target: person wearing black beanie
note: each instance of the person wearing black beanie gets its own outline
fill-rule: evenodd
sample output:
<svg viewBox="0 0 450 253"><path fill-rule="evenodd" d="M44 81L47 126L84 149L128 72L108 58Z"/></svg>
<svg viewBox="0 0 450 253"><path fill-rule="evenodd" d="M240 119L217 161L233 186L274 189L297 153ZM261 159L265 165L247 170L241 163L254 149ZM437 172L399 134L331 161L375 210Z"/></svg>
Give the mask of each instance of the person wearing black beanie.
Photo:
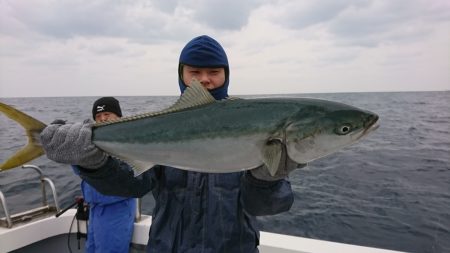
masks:
<svg viewBox="0 0 450 253"><path fill-rule="evenodd" d="M136 199L102 194L83 179L81 182L81 188L85 202L89 204L89 216L87 233L87 237L85 245L85 253L106 252L129 252L129 247L132 237L135 216L136 204ZM97 123L119 119L122 115L122 113L119 101L113 97L102 97L95 101L92 108L92 117ZM76 174L79 174L79 168L73 165L73 169ZM122 163L122 166L131 170L127 164Z"/></svg>
<svg viewBox="0 0 450 253"><path fill-rule="evenodd" d="M119 101L116 98L112 97L104 97L97 99L94 103L92 109L92 115L94 120L96 121L100 121L102 122L106 120L113 120L107 116L111 113L115 114L118 118L122 117L122 113Z"/></svg>

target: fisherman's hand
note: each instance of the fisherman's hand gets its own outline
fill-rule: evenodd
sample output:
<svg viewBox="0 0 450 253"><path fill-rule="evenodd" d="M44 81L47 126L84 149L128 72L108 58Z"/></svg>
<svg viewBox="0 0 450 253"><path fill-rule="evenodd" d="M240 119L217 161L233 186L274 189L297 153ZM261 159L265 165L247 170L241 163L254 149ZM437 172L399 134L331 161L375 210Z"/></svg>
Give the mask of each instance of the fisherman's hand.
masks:
<svg viewBox="0 0 450 253"><path fill-rule="evenodd" d="M59 163L78 165L85 168L92 169L98 168L105 164L108 156L91 142L93 121L91 120L86 120L82 123L66 124L62 121L53 121L57 124L51 124L42 131L40 135L42 145L48 158Z"/></svg>
<svg viewBox="0 0 450 253"><path fill-rule="evenodd" d="M306 166L306 164L299 164L295 162L288 158L287 158L286 162L284 165L280 165L280 166L274 176L272 176L266 166L267 165L263 165L250 171L252 175L252 176L260 180L269 181L275 181L279 180L284 179L289 175L289 173L298 168L302 168Z"/></svg>

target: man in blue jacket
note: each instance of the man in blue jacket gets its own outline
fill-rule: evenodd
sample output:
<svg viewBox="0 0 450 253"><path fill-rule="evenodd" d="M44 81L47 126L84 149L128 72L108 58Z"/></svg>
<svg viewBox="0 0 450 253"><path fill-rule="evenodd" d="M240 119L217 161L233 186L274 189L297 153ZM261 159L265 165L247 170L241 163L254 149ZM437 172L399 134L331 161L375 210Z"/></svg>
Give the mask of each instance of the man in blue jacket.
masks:
<svg viewBox="0 0 450 253"><path fill-rule="evenodd" d="M127 197L113 196L105 195L99 192L84 180L80 183L84 199L89 205L89 218L87 240L85 246L86 253L128 253L130 244L132 238L134 222L136 210L136 199ZM122 115L120 105L118 100L112 97L102 97L95 101L93 105L92 112L93 119L97 122L104 122L119 119ZM79 170L78 166L73 166L75 173L79 175ZM120 165L125 168L129 166L125 164Z"/></svg>
<svg viewBox="0 0 450 253"><path fill-rule="evenodd" d="M293 195L290 184L286 179L289 172L297 168L297 164L290 160L284 152L276 175L272 177L265 166L243 172L215 174L192 172L165 166L156 166L137 177L120 165L119 161L109 156L97 148L90 142L91 134L91 124L77 124L70 128L56 125L51 125L42 132L41 139L48 157L58 162L78 164L82 177L102 193L125 196L140 197L151 190L155 200L155 204L147 248L147 252L179 253L184 252L195 253L199 252L208 253L258 253L259 232L256 226L255 216L272 215L289 210L293 202ZM180 56L178 72L181 93L194 77L218 100L227 98L230 72L226 54L222 47L216 40L204 35L192 39L183 49ZM76 159L71 158L68 153L82 151ZM73 145L65 145L65 141L74 141Z"/></svg>

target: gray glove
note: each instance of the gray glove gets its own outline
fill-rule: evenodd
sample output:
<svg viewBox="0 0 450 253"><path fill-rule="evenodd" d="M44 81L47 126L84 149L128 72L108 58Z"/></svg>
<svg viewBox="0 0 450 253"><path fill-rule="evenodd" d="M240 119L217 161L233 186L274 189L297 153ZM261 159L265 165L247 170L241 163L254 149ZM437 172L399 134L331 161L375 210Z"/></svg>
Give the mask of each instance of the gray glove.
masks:
<svg viewBox="0 0 450 253"><path fill-rule="evenodd" d="M308 164L299 164L295 162L288 157L286 148L284 144L282 145L281 146L281 156L277 171L276 172L274 176L271 175L266 165L263 165L252 170L249 172L253 175L252 176L260 180L269 181L274 181L283 179L287 177L289 173L298 168L302 168L306 166Z"/></svg>
<svg viewBox="0 0 450 253"><path fill-rule="evenodd" d="M92 130L92 125L95 123L91 120L85 120L83 123L63 124L65 122L54 122L55 124L48 125L40 134L41 143L45 151L48 158L59 163L78 165L85 168L95 169L100 167L106 163L108 156L91 142Z"/></svg>

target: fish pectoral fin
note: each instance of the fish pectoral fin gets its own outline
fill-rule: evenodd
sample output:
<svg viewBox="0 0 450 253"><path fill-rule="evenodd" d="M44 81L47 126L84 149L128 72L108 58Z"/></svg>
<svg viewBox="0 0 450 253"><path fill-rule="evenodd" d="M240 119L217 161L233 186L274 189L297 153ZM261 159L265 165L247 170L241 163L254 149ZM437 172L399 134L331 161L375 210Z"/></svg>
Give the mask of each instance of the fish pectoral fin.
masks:
<svg viewBox="0 0 450 253"><path fill-rule="evenodd" d="M266 166L268 169L271 176L275 175L278 169L280 162L282 154L282 145L283 145L280 141L275 139L276 140L271 140L267 142L263 149L263 161Z"/></svg>
<svg viewBox="0 0 450 253"><path fill-rule="evenodd" d="M135 160L133 161L125 161L132 167L134 174L135 178L136 177L140 175L146 171L152 168L155 164L152 164L152 163Z"/></svg>

